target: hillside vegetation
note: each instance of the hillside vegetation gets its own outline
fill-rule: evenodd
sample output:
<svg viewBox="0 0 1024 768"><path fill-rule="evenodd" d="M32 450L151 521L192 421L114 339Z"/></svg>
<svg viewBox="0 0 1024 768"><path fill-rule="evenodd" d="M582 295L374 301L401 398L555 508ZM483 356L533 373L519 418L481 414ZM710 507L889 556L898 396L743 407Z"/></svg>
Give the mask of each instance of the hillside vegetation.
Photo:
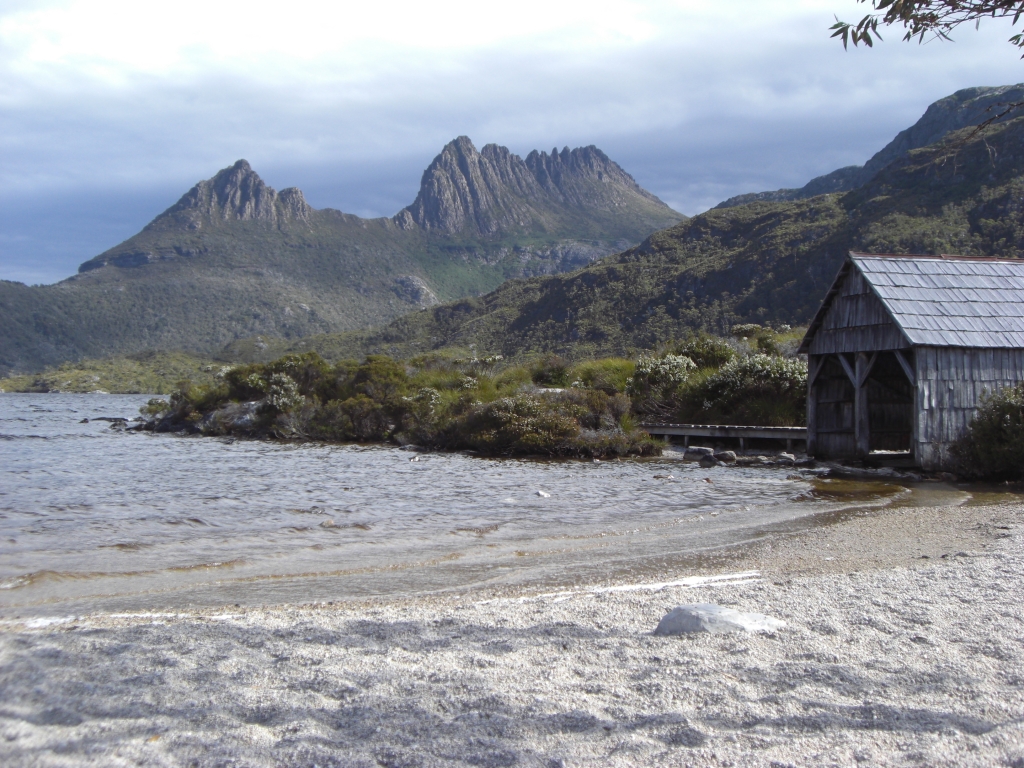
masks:
<svg viewBox="0 0 1024 768"><path fill-rule="evenodd" d="M994 126L961 147L957 143L970 129L949 135L943 142L912 151L888 165L861 188L845 193L787 202L761 202L712 210L650 236L640 245L568 274L510 281L485 296L461 300L410 313L378 329L355 333L318 336L293 342L243 340L230 345L223 354L237 360L269 359L288 352L315 351L332 360L378 352L404 358L450 346L516 358L549 351L574 359L612 355L630 357L698 329L725 335L736 323L803 324L813 315L848 251L1021 257L1024 239L1024 117Z"/></svg>
<svg viewBox="0 0 1024 768"><path fill-rule="evenodd" d="M213 384L229 366L223 363L182 353L144 352L135 355L69 363L36 374L16 376L0 379L0 392L16 392L45 393L49 392L86 393L99 392L125 394L168 394L176 390L182 381L188 381L200 386Z"/></svg>
<svg viewBox="0 0 1024 768"><path fill-rule="evenodd" d="M459 358L449 353L432 353L401 362L380 354L331 364L315 353L289 355L272 362L238 366L222 372L211 385L182 384L168 401L152 400L144 409L150 430L250 437L340 442L388 440L433 449L468 449L489 455L536 455L595 458L655 454L662 448L636 425L641 418L791 425L803 421L807 373L804 361L782 355L784 339L770 329L749 324L739 331L751 335L730 341L705 335L692 336L638 360L607 358L573 363L549 354L526 365L510 365L499 356Z"/></svg>
<svg viewBox="0 0 1024 768"><path fill-rule="evenodd" d="M161 349L210 355L235 339L261 335L286 339L378 325L417 308L491 290L510 277L557 273L575 268L636 243L654 231L684 218L641 187L621 168L595 147L531 154L525 160L493 144L479 151L463 136L447 145L425 173L415 202L392 218L366 219L331 209L313 210L298 189L272 190L243 159L199 184L132 238L82 264L78 275L52 286L31 286L0 280L0 373L37 371L67 361Z"/></svg>

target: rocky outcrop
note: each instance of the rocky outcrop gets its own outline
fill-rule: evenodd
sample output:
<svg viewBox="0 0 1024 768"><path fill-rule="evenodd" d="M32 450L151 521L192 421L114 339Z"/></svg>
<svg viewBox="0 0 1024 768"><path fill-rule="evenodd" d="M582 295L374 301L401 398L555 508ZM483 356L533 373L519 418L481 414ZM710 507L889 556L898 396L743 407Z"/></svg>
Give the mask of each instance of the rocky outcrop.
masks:
<svg viewBox="0 0 1024 768"><path fill-rule="evenodd" d="M682 218L656 197L640 187L631 176L596 147L531 152L525 160L500 146L491 143L478 152L469 138L462 136L449 143L425 171L416 200L394 218L395 224L406 229L416 226L428 231L446 234L491 235L516 231L548 231L557 227L560 220L581 212L613 212L620 215L636 211L638 216L660 215L669 218Z"/></svg>
<svg viewBox="0 0 1024 768"><path fill-rule="evenodd" d="M402 275L395 278L392 283L392 289L395 294L404 301L422 308L430 307L440 303L438 297L422 278L414 275Z"/></svg>
<svg viewBox="0 0 1024 768"><path fill-rule="evenodd" d="M718 204L715 208L727 208L759 201L778 202L805 199L826 193L843 193L863 186L888 165L906 156L913 150L934 144L949 134L981 123L1000 114L1007 104L1024 102L1024 84L996 87L978 87L963 89L930 105L924 114L913 126L900 132L893 140L861 166L848 166L815 178L799 189L786 189L735 196ZM1020 116L1020 112L1013 112L1002 119L1007 120Z"/></svg>
<svg viewBox="0 0 1024 768"><path fill-rule="evenodd" d="M174 205L147 227L159 226L167 217L192 228L202 226L204 220L212 221L221 220L256 221L274 225L291 220L308 222L313 210L306 202L300 190L293 187L277 192L266 184L244 159L217 173L213 178L198 183Z"/></svg>

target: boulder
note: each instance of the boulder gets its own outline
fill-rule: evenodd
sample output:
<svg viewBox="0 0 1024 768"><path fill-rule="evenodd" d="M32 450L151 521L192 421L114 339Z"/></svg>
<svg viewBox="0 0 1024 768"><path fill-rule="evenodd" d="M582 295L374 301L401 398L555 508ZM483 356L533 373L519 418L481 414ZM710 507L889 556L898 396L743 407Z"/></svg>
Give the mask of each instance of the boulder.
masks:
<svg viewBox="0 0 1024 768"><path fill-rule="evenodd" d="M714 467L719 465L719 460L712 455L704 455L700 458L699 465L703 468L707 468Z"/></svg>
<svg viewBox="0 0 1024 768"><path fill-rule="evenodd" d="M707 455L714 455L714 449L707 447L691 446L686 449L685 456L687 458L699 459L701 457Z"/></svg>
<svg viewBox="0 0 1024 768"><path fill-rule="evenodd" d="M714 458L724 463L731 463L735 462L737 457L735 452L731 451L722 451L714 454Z"/></svg>
<svg viewBox="0 0 1024 768"><path fill-rule="evenodd" d="M762 614L742 612L715 604L693 604L677 606L662 619L654 631L654 635L665 636L704 632L718 634L741 631L752 632L773 632L786 626L785 622Z"/></svg>
<svg viewBox="0 0 1024 768"><path fill-rule="evenodd" d="M790 453L783 452L778 455L777 460L781 463L790 465L795 464L796 460L796 456Z"/></svg>

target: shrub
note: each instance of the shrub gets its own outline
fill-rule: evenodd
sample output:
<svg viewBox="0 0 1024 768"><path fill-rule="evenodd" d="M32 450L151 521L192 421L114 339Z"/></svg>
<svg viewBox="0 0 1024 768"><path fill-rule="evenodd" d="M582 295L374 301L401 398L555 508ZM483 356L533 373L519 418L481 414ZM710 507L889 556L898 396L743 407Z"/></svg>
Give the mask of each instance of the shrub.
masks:
<svg viewBox="0 0 1024 768"><path fill-rule="evenodd" d="M952 452L958 462L960 472L967 476L978 478L1005 479L1024 479L1024 383L1005 388L991 395L983 396L977 412L965 435L953 445Z"/></svg>
<svg viewBox="0 0 1024 768"><path fill-rule="evenodd" d="M730 330L731 335L740 338L746 339L748 338L755 339L759 337L770 330L758 324L749 323L743 324L735 324Z"/></svg>
<svg viewBox="0 0 1024 768"><path fill-rule="evenodd" d="M683 420L711 423L752 424L768 426L800 425L804 420L806 397L807 365L802 360L781 358L762 354L758 354L735 360L700 380L696 380L682 393L679 417Z"/></svg>
<svg viewBox="0 0 1024 768"><path fill-rule="evenodd" d="M634 373L627 383L626 391L632 400L634 408L639 412L665 414L675 410L677 406L676 396L680 388L696 368L695 363L688 357L670 354L660 358L641 356L637 362Z"/></svg>
<svg viewBox="0 0 1024 768"><path fill-rule="evenodd" d="M569 364L565 359L557 355L551 354L541 359L533 368L531 372L532 380L536 385L554 387L565 387L570 383L568 378Z"/></svg>
<svg viewBox="0 0 1024 768"><path fill-rule="evenodd" d="M624 392L629 380L633 376L635 369L635 362L621 358L606 358L597 360L587 361L574 365L567 373L573 387L584 387L599 390L607 394L612 394Z"/></svg>
<svg viewBox="0 0 1024 768"><path fill-rule="evenodd" d="M709 368L716 370L736 358L736 351L725 340L705 333L701 333L674 344L671 349L674 354L690 358L699 369Z"/></svg>

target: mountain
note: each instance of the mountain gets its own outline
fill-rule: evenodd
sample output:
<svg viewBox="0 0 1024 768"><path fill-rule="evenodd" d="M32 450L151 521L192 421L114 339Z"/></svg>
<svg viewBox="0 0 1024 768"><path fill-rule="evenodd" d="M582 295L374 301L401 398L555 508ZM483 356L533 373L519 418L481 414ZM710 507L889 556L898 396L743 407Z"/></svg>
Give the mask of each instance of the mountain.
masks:
<svg viewBox="0 0 1024 768"><path fill-rule="evenodd" d="M934 144L950 134L965 128L976 126L999 115L1008 104L1024 102L1024 84L996 87L976 87L961 90L930 105L922 117L911 127L901 132L887 145L861 166L849 166L815 178L799 189L786 189L735 196L718 204L716 208L726 208L756 202L776 202L806 199L822 194L848 192L866 184L885 167L914 150ZM1013 118L1011 113L1004 120Z"/></svg>
<svg viewBox="0 0 1024 768"><path fill-rule="evenodd" d="M316 350L333 359L378 352L406 357L445 347L474 348L479 355L500 353L513 358L540 352L555 352L570 357L637 353L699 329L725 333L736 323L804 324L812 317L849 250L877 253L948 253L1021 258L1024 248L1024 116L998 123L958 147L972 132L971 127L948 135L940 142L902 152L855 190L794 201L762 201L712 210L654 234L639 245L571 273L510 281L483 297L463 299L411 313L375 330L316 337L259 349L251 340L235 342L225 353L238 360L273 358L285 352ZM950 147L956 147L956 162L950 160Z"/></svg>
<svg viewBox="0 0 1024 768"><path fill-rule="evenodd" d="M392 218L365 219L332 209L314 210L295 187L275 192L243 159L196 185L134 237L82 264L78 274L52 286L31 286L0 280L0 372L29 371L71 360L162 348L208 354L239 338L257 335L288 338L349 330L387 322L413 309L491 290L510 277L550 274L576 268L634 244L652 232L685 219L648 192L596 147L530 153L525 160L495 144L478 151L467 137L451 141L425 171L416 200Z"/></svg>

